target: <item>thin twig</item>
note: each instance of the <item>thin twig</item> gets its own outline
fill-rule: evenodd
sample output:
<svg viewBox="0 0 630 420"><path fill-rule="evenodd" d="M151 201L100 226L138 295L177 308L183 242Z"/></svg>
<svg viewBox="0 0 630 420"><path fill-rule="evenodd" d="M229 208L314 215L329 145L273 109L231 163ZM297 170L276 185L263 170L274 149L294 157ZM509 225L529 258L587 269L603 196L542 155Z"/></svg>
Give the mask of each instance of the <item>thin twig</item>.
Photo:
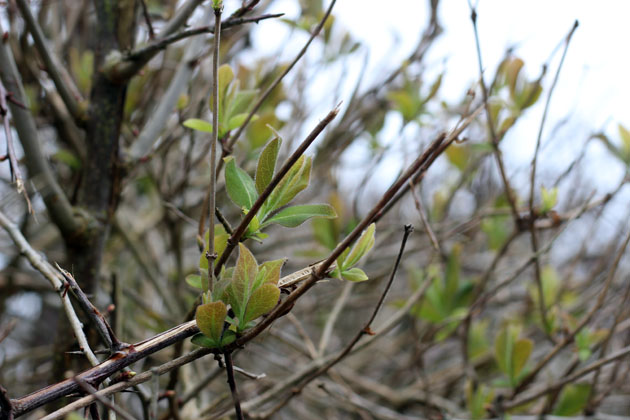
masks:
<svg viewBox="0 0 630 420"><path fill-rule="evenodd" d="M9 120L9 109L6 101L8 94L1 80L0 81L0 118L2 119L7 145L7 155L9 160L10 170L11 174L15 177L16 188L18 193L23 195L26 201L29 213L32 213L32 206L25 188L23 179L15 151L12 133Z"/></svg>
<svg viewBox="0 0 630 420"><path fill-rule="evenodd" d="M515 223L518 225L520 219L516 203L505 169L499 146L499 138L496 132L490 108L488 90L484 80L482 58L481 50L477 26L477 13L475 8L469 3L471 10L471 21L472 21L477 54L480 77L480 83L487 120L492 142L495 157L504 186L505 192Z"/></svg>
<svg viewBox="0 0 630 420"><path fill-rule="evenodd" d="M337 299L326 321L319 343L317 351L317 356L322 357L327 347L334 328L334 326L346 303L354 284L353 282L347 282L344 286L341 295Z"/></svg>
<svg viewBox="0 0 630 420"><path fill-rule="evenodd" d="M233 363L232 361L231 352L224 352L225 366L227 374L227 378L231 393L236 415L237 420L244 420L243 414L241 409L240 400L236 386L234 375Z"/></svg>
<svg viewBox="0 0 630 420"><path fill-rule="evenodd" d="M76 297L80 307L96 329L104 343L110 350L111 354L121 350L126 347L128 347L128 344L120 342L103 316L97 308L91 303L74 278L71 273L63 269L56 263L56 267L63 277Z"/></svg>
<svg viewBox="0 0 630 420"><path fill-rule="evenodd" d="M122 408L114 404L106 398L98 394L96 389L87 382L79 377L75 377L74 380L80 387L90 395L94 396L95 399L100 402L108 408L112 410L122 418L126 420L136 420L134 416Z"/></svg>
<svg viewBox="0 0 630 420"><path fill-rule="evenodd" d="M150 39L154 39L155 35L152 23L145 0L140 0L143 16L148 28L149 34Z"/></svg>
<svg viewBox="0 0 630 420"><path fill-rule="evenodd" d="M243 124L239 128L234 135L232 135L226 143L226 147L224 149L224 154L229 153L255 114L263 103L271 93L280 83L284 78L293 68L306 52L312 42L322 29L332 10L337 0L332 0L332 1L319 23L314 30L306 43L293 60L275 80L270 85L260 97L249 113ZM222 161L219 164L219 169L220 171Z"/></svg>
<svg viewBox="0 0 630 420"><path fill-rule="evenodd" d="M536 230L533 221L536 220L537 212L534 208L534 197L537 163L545 123L548 113L550 102L562 68L572 36L578 26L578 21L576 20L572 28L566 37L564 50L551 86L548 92L546 101L537 137L535 150L531 165L530 188L529 204L530 222L529 226L532 250L535 254L538 249L538 239ZM541 314L541 318L545 333L547 334L550 328L544 296L540 263L539 259L534 260L534 270L537 290L538 292L539 310Z"/></svg>

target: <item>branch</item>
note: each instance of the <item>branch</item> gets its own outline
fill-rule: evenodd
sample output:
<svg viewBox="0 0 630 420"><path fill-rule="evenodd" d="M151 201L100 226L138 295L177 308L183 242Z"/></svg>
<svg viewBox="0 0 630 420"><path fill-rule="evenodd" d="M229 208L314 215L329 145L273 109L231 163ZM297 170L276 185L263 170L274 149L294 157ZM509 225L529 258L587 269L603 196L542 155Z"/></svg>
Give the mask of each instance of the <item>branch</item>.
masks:
<svg viewBox="0 0 630 420"><path fill-rule="evenodd" d="M234 376L234 368L232 360L231 352L224 352L225 362L225 367L227 374L227 379L230 389L233 401L236 416L237 420L244 420L243 414L241 409L240 400Z"/></svg>
<svg viewBox="0 0 630 420"><path fill-rule="evenodd" d="M186 30L175 34L170 34L166 36L133 51L108 64L104 71L110 80L120 83L132 77L154 57L161 51L165 49L171 44L190 37L202 34L215 33L215 27L208 25ZM247 18L230 18L221 24L223 30L233 27L249 23L257 23L263 20L284 16L283 12L278 14L266 14L259 16Z"/></svg>
<svg viewBox="0 0 630 420"><path fill-rule="evenodd" d="M65 238L72 238L80 234L84 224L75 215L72 207L56 180L40 149L37 128L31 112L19 105L26 103L24 91L14 59L8 43L3 41L0 45L0 78L12 99L8 104L13 118L14 124L24 150L30 179L43 183L40 192L52 219L62 233ZM0 24L0 33L4 33L1 22Z"/></svg>
<svg viewBox="0 0 630 420"><path fill-rule="evenodd" d="M48 47L47 42L40 26L31 12L30 7L26 0L16 0L17 5L25 21L26 27L32 36L36 47L43 61L48 74L54 82L55 86L68 110L76 122L80 125L87 119L87 107L81 107L77 98L79 94L77 89L70 89L61 73L63 68L57 61Z"/></svg>

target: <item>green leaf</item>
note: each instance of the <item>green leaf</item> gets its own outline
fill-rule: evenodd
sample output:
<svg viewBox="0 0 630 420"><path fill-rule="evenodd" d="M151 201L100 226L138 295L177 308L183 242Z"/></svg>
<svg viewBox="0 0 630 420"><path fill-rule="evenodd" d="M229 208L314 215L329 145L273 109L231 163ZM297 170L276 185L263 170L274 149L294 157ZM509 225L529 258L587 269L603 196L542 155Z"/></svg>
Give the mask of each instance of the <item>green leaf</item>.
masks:
<svg viewBox="0 0 630 420"><path fill-rule="evenodd" d="M219 113L222 117L228 88L230 84L234 78L234 74L232 69L228 64L224 64L219 67L218 72L218 83L219 105ZM212 101L210 101L210 105L212 108Z"/></svg>
<svg viewBox="0 0 630 420"><path fill-rule="evenodd" d="M241 114L247 115L247 110L257 95L257 90L245 90L241 91L238 91L229 105L225 115L232 117Z"/></svg>
<svg viewBox="0 0 630 420"><path fill-rule="evenodd" d="M524 338L516 341L514 346L514 350L512 356L512 378L516 379L519 375L527 362L531 354L533 347L533 341Z"/></svg>
<svg viewBox="0 0 630 420"><path fill-rule="evenodd" d="M541 191L541 212L544 214L551 210L557 203L558 188L556 187L549 190L542 186Z"/></svg>
<svg viewBox="0 0 630 420"><path fill-rule="evenodd" d="M217 341L213 339L208 337L202 333L197 333L192 337L191 342L196 345L199 346L209 348L215 348L220 347L220 345Z"/></svg>
<svg viewBox="0 0 630 420"><path fill-rule="evenodd" d="M342 270L344 270L353 267L363 257L368 253L374 244L375 240L375 223L371 223L368 227L362 234L356 243L347 257L343 264Z"/></svg>
<svg viewBox="0 0 630 420"><path fill-rule="evenodd" d="M494 396L493 390L482 384L479 384L475 390L472 381L468 381L465 388L466 394L466 404L471 416L471 420L479 420L485 418L486 414L486 408L491 402Z"/></svg>
<svg viewBox="0 0 630 420"><path fill-rule="evenodd" d="M261 285L269 283L272 284L277 285L280 278L281 272L282 267L286 261L286 259L279 259L277 260L267 261L259 266L259 272L264 271L264 275L261 278Z"/></svg>
<svg viewBox="0 0 630 420"><path fill-rule="evenodd" d="M369 279L365 272L359 268L354 267L348 270L346 270L341 272L341 276L346 280L354 282L360 282L365 281Z"/></svg>
<svg viewBox="0 0 630 420"><path fill-rule="evenodd" d="M265 283L253 292L248 303L244 318L243 327L260 316L272 310L276 305L280 296L280 289L275 285L271 283Z"/></svg>
<svg viewBox="0 0 630 420"><path fill-rule="evenodd" d="M221 301L220 301L203 304L197 307L196 314L196 322L199 329L204 335L216 341L220 341L223 329L223 325L227 314L227 306Z"/></svg>
<svg viewBox="0 0 630 420"><path fill-rule="evenodd" d="M297 227L309 219L315 217L332 218L337 217L334 208L327 204L310 204L308 205L298 205L285 208L266 220L262 225L262 227L275 223L287 227Z"/></svg>
<svg viewBox="0 0 630 420"><path fill-rule="evenodd" d="M447 263L445 278L444 298L449 302L453 302L459 288L460 278L460 261L459 257L461 250L461 246L456 243L453 247Z"/></svg>
<svg viewBox="0 0 630 420"><path fill-rule="evenodd" d="M237 167L232 156L225 158L226 165L225 169L226 187L228 195L233 202L240 207L248 210L251 208L258 196L254 182L250 176L243 170Z"/></svg>
<svg viewBox="0 0 630 420"><path fill-rule="evenodd" d="M59 149L55 154L51 156L54 160L61 162L65 164L69 167L74 170L78 170L82 168L82 163L80 159L71 151L67 149Z"/></svg>
<svg viewBox="0 0 630 420"><path fill-rule="evenodd" d="M227 129L228 131L233 130L241 126L246 120L248 116L248 113L241 113L230 117L227 125ZM252 121L258 117L254 115L250 121Z"/></svg>
<svg viewBox="0 0 630 420"><path fill-rule="evenodd" d="M184 121L182 125L188 128L208 133L212 133L213 127L211 123L204 120L195 118L191 118Z"/></svg>
<svg viewBox="0 0 630 420"><path fill-rule="evenodd" d="M239 320L242 320L245 309L252 290L252 286L256 278L258 271L258 265L252 253L241 243L239 243L239 254L230 287L229 293L231 298L230 302Z"/></svg>
<svg viewBox="0 0 630 420"><path fill-rule="evenodd" d="M272 211L281 207L289 202L302 190L308 185L308 177L310 176L311 158L306 158L303 154L283 177L276 187L265 202L261 214L265 216ZM306 183L303 182L306 175Z"/></svg>
<svg viewBox="0 0 630 420"><path fill-rule="evenodd" d="M591 390L591 386L588 384L573 384L565 386L559 398L559 400L553 412L554 415L561 416L574 416L580 413L589 401L589 397Z"/></svg>
<svg viewBox="0 0 630 420"><path fill-rule="evenodd" d="M272 180L274 174L279 148L281 144L281 138L276 137L267 144L261 153L258 161L255 178L255 184L258 194L262 194L262 193Z"/></svg>
<svg viewBox="0 0 630 420"><path fill-rule="evenodd" d="M630 164L630 131L625 127L621 124L618 124L618 128L621 141L621 153L623 157L625 163Z"/></svg>
<svg viewBox="0 0 630 420"><path fill-rule="evenodd" d="M458 170L463 171L466 167L468 163L470 156L470 151L468 145L458 145L453 143L444 151L450 163L454 165Z"/></svg>
<svg viewBox="0 0 630 420"><path fill-rule="evenodd" d="M187 276L186 276L185 280L187 284L194 288L201 289L203 289L201 276L196 274L191 274Z"/></svg>
<svg viewBox="0 0 630 420"><path fill-rule="evenodd" d="M512 370L511 366L514 341L514 337L511 333L511 329L506 326L500 330L495 339L495 356L499 369L510 378L510 373Z"/></svg>

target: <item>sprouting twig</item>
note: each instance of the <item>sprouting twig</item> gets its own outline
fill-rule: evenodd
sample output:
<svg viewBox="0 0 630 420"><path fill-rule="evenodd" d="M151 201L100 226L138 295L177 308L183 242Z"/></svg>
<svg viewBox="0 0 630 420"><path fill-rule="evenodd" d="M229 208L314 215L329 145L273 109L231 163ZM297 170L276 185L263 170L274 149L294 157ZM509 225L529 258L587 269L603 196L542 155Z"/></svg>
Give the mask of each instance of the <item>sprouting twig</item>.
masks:
<svg viewBox="0 0 630 420"><path fill-rule="evenodd" d="M249 113L243 124L239 128L234 135L232 135L226 143L226 146L223 151L224 154L229 153L255 114L263 103L271 93L280 83L284 78L293 68L306 52L312 42L322 29L330 14L337 0L332 0L332 1L319 23L314 30L306 43L293 60L275 80L270 85L260 97ZM219 165L224 161L222 160Z"/></svg>
<svg viewBox="0 0 630 420"><path fill-rule="evenodd" d="M561 71L572 36L578 26L578 21L576 20L572 28L565 39L565 47L559 64L551 86L548 92L546 101L537 137L535 150L531 165L529 209L531 223L529 225L532 250L535 254L538 249L538 239L536 230L533 222L536 218L537 212L534 208L534 204L536 173L538 157L545 123L548 113L550 102ZM547 332L550 326L549 323L543 289L540 261L537 258L534 262L534 269L539 305L539 309L545 332Z"/></svg>
<svg viewBox="0 0 630 420"><path fill-rule="evenodd" d="M107 407L112 410L122 418L126 420L135 420L135 417L129 413L121 407L117 406L111 401L104 397L98 394L96 389L83 379L79 377L75 377L74 380L79 386L81 388L90 395L91 395L98 401Z"/></svg>
<svg viewBox="0 0 630 420"><path fill-rule="evenodd" d="M339 111L338 105L312 130L306 138L287 160L274 176L266 188L260 195L250 209L228 240L227 245L221 256L216 262L214 271L217 276L220 272L221 268L245 232L249 224L263 204L293 165L304 153L311 144L324 129L337 115Z"/></svg>
<svg viewBox="0 0 630 420"><path fill-rule="evenodd" d="M236 386L234 375L234 371L231 353L230 351L224 353L225 362L225 366L227 374L228 382L230 389L235 410L237 420L244 420L243 414L241 409L240 400Z"/></svg>

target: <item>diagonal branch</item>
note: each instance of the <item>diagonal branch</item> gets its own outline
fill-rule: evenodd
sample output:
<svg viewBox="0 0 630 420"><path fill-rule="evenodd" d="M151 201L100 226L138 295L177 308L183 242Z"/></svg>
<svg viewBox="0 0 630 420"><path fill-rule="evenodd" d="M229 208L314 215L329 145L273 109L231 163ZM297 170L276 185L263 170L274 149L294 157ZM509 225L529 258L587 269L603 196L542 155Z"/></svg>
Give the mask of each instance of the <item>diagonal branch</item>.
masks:
<svg viewBox="0 0 630 420"><path fill-rule="evenodd" d="M71 115L79 125L87 119L87 107L80 106L81 98L77 98L79 94L76 88L72 89L66 82L69 78L62 75L63 68L58 62L49 48L42 30L32 13L27 0L16 0L17 5L25 21L26 27L32 36L36 47L44 63L47 72L53 81L57 90Z"/></svg>

